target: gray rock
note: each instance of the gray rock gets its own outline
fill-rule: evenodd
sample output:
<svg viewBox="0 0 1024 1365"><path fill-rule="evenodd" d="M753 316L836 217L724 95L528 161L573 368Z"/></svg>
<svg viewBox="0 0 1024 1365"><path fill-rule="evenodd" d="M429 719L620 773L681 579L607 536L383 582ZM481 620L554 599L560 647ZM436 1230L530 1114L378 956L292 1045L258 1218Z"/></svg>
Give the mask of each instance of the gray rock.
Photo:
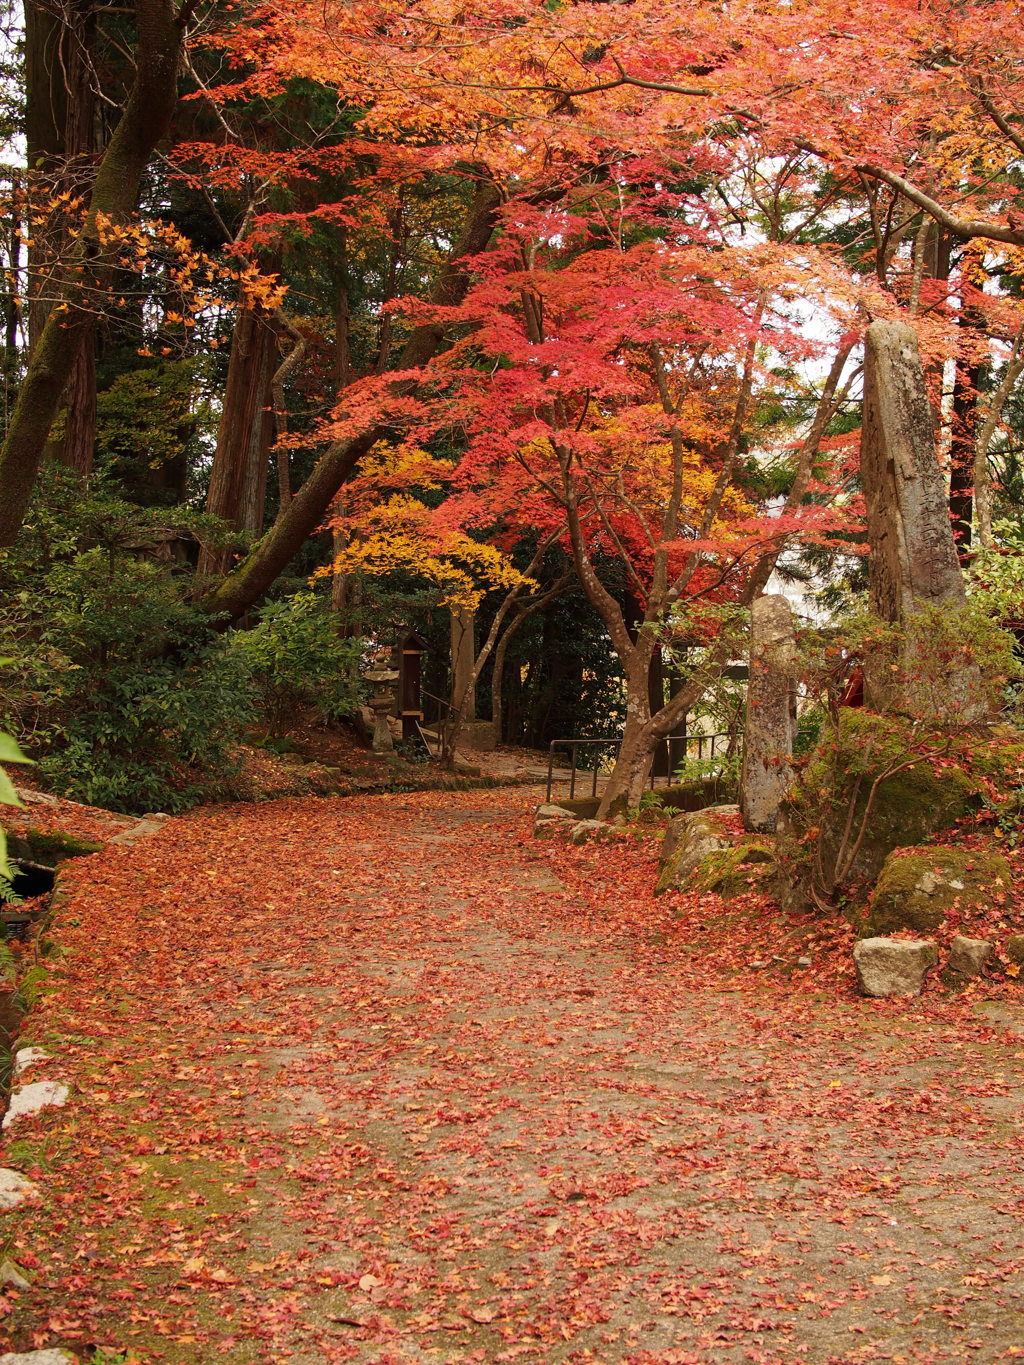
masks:
<svg viewBox="0 0 1024 1365"><path fill-rule="evenodd" d="M927 971L939 961L937 947L932 940L901 940L885 938L869 938L858 941L853 951L859 986L863 994L876 998L919 995Z"/></svg>
<svg viewBox="0 0 1024 1365"><path fill-rule="evenodd" d="M7 1258L0 1261L0 1284L7 1285L20 1290L30 1289L30 1282L16 1262Z"/></svg>
<svg viewBox="0 0 1024 1365"><path fill-rule="evenodd" d="M9 1210L17 1207L37 1194L37 1187L17 1171L4 1168L0 1168L0 1210Z"/></svg>
<svg viewBox="0 0 1024 1365"><path fill-rule="evenodd" d="M732 846L732 839L722 832L721 819L739 813L738 805L723 805L681 815L670 821L664 838L659 864L659 875L654 894L660 894L668 890L683 890L708 854Z"/></svg>
<svg viewBox="0 0 1024 1365"><path fill-rule="evenodd" d="M142 839L158 833L163 827L165 821L146 818L142 818L132 826L107 841L113 845L125 845L129 846Z"/></svg>
<svg viewBox="0 0 1024 1365"><path fill-rule="evenodd" d="M577 823L578 819L576 813L552 803L546 803L538 806L534 812L533 833L536 836L549 833L564 827L567 822Z"/></svg>
<svg viewBox="0 0 1024 1365"><path fill-rule="evenodd" d="M13 1074L14 1078L20 1077L25 1070L35 1064L50 1060L50 1055L43 1049L35 1047L24 1047L15 1052Z"/></svg>
<svg viewBox="0 0 1024 1365"><path fill-rule="evenodd" d="M460 734L460 742L470 749L479 752L491 752L498 746L493 723L488 721L468 720L463 724Z"/></svg>
<svg viewBox="0 0 1024 1365"><path fill-rule="evenodd" d="M34 1115L44 1108L64 1106L69 1096L69 1090L66 1085L53 1081L40 1081L21 1086L12 1092L7 1112L4 1116L2 1124L3 1129L9 1128L18 1118Z"/></svg>
<svg viewBox="0 0 1024 1365"><path fill-rule="evenodd" d="M78 1357L65 1350L49 1348L25 1353L6 1353L0 1356L0 1365L77 1365Z"/></svg>
<svg viewBox="0 0 1024 1365"><path fill-rule="evenodd" d="M608 832L609 827L605 822L596 820L584 820L572 826L570 833L570 842L579 845L594 839L599 839Z"/></svg>
<svg viewBox="0 0 1024 1365"><path fill-rule="evenodd" d="M952 942L948 965L951 970L965 976L976 977L982 975L985 967L993 956L993 945L986 941L957 935Z"/></svg>
<svg viewBox="0 0 1024 1365"><path fill-rule="evenodd" d="M923 936L937 930L956 905L965 910L989 906L994 890L1009 891L1013 883L1012 871L1004 856L993 852L928 846L919 848L898 848L886 858L871 899L871 908L863 926L865 936L887 936L898 930L907 930Z"/></svg>
<svg viewBox="0 0 1024 1365"><path fill-rule="evenodd" d="M866 507L867 536L871 549L868 565L871 606L886 621L907 620L922 605L962 605L966 593L949 518L948 497L936 450L935 422L915 330L904 322L878 320L866 330L860 468ZM900 680L887 667L866 668L869 700L877 710L899 709L909 701L915 714L926 714L941 724L987 720L988 704L977 669L964 667L921 674L908 644L901 649L901 661L915 678L913 698L899 696Z"/></svg>

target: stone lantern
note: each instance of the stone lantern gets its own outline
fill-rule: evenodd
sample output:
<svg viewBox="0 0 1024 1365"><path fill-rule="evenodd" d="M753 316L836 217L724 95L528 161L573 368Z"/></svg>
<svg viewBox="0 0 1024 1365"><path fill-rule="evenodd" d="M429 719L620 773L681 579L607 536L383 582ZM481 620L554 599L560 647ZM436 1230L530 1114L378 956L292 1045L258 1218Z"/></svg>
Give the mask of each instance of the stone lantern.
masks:
<svg viewBox="0 0 1024 1365"><path fill-rule="evenodd" d="M372 740L372 750L377 753L393 752L394 746L389 723L389 715L395 706L396 696L396 686L400 677L398 669L382 668L373 668L363 673L363 678L371 684L373 691L369 699L369 705L374 717L374 728Z"/></svg>

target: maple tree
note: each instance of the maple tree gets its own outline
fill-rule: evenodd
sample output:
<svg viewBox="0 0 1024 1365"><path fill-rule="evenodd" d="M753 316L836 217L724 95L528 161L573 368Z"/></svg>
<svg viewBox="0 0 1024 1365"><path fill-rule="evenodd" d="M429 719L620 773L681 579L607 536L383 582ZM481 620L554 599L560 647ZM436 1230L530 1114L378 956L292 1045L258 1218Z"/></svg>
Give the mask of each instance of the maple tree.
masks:
<svg viewBox="0 0 1024 1365"><path fill-rule="evenodd" d="M221 626L243 617L298 554L302 569L355 567L352 548L313 541L340 490L375 448L409 441L454 454L458 465L443 507L419 516L421 561L433 536L463 535L496 551L546 539L570 558L620 657L634 714L615 787L636 796L651 746L685 710L698 680L649 715L641 698L651 661L672 639L714 648L716 625L697 602L740 604L762 590L778 551L827 532L822 506L854 472L828 442L856 386L856 333L871 316L911 314L921 335L952 470L951 502L966 540L974 513L982 540L992 540L992 462L1019 369L1017 181L1021 63L1012 6L891 1L842 14L824 0L708 6L521 5L502 0L454 16L442 5L259 3L206 9L187 46L178 118L159 170L237 274L226 293L181 316L193 355L212 334L204 310L231 324L218 439L210 465L193 467L200 494L237 535L208 541L202 553L204 606ZM69 114L37 141L74 160ZM525 589L509 587L508 624L532 607ZM121 221L115 228L122 252L139 245ZM31 400L38 435L53 412ZM782 467L772 483L748 456Z"/></svg>

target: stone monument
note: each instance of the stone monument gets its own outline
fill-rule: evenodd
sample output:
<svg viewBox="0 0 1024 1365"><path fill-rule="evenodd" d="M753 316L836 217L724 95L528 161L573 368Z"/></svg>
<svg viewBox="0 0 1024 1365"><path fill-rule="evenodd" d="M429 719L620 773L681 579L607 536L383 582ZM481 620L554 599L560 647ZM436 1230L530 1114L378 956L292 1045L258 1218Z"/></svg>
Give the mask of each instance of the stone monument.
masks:
<svg viewBox="0 0 1024 1365"><path fill-rule="evenodd" d="M779 804L790 779L795 726L794 683L795 641L792 609L784 595L774 594L757 597L751 608L750 656L743 758L740 785L740 807L746 829L763 833L774 832Z"/></svg>

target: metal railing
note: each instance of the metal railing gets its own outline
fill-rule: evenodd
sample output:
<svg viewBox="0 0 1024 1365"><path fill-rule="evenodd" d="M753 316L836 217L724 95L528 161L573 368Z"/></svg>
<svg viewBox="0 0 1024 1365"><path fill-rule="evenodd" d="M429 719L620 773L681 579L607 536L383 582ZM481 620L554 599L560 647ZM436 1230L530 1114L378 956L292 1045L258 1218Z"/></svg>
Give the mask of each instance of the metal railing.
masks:
<svg viewBox="0 0 1024 1365"><path fill-rule="evenodd" d="M589 769L581 769L579 765L579 750L589 748L605 748L616 754L622 743L621 738L610 737L593 739L558 739L550 742L548 762L546 800L551 801L552 787L555 781L568 781L570 785L568 799L574 800L578 773L589 773L591 777L591 798L596 797L602 754L595 753L593 766ZM709 735L697 734L682 736L670 736L658 742L654 753L667 757L667 784L672 783L672 774L688 759L695 756L698 760L714 758L720 751L724 757L728 750L731 737L726 731ZM557 749L569 749L571 756L569 776L556 778L554 764ZM659 779L653 763L649 782L650 788L654 789Z"/></svg>

